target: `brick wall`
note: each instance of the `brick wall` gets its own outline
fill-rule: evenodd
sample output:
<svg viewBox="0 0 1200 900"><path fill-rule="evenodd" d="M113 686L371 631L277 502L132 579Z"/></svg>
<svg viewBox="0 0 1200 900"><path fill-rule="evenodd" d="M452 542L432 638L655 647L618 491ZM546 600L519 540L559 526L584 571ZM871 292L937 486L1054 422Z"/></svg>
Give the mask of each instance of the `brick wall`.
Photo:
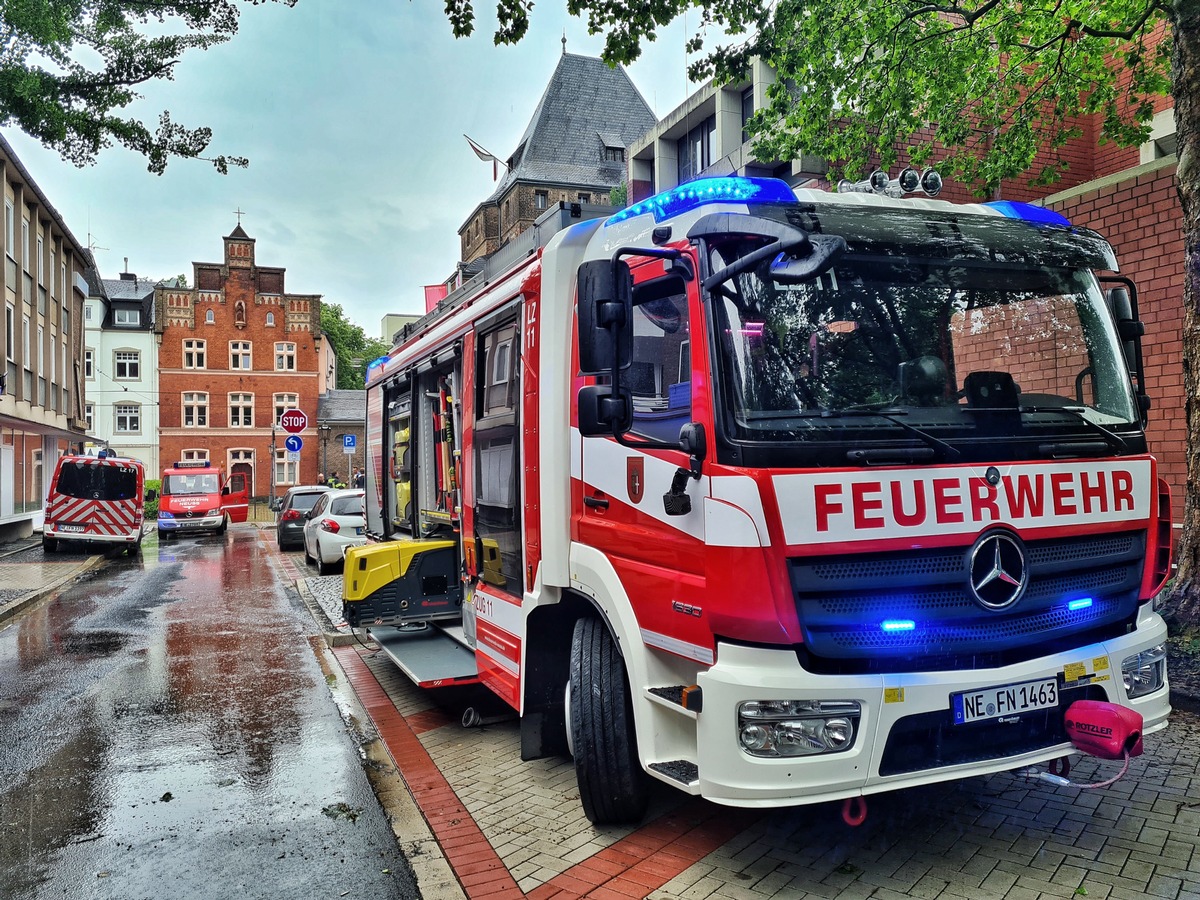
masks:
<svg viewBox="0 0 1200 900"><path fill-rule="evenodd" d="M1186 483L1186 427L1182 370L1182 307L1184 251L1180 209L1175 186L1175 165L1138 167L1129 177L1112 183L1102 182L1097 188L1049 197L1046 204L1067 216L1074 223L1098 230L1113 244L1123 274L1131 278L1137 286L1140 317L1146 324L1144 347L1147 390L1153 402L1147 434L1151 450L1160 462L1160 473L1172 486L1174 518L1180 520Z"/></svg>

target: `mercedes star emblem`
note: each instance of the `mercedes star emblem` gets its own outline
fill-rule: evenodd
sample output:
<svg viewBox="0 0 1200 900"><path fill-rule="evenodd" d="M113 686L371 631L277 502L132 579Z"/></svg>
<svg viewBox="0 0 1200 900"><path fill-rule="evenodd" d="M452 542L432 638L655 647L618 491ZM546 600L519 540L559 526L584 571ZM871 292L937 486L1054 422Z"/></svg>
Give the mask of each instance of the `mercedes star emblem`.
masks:
<svg viewBox="0 0 1200 900"><path fill-rule="evenodd" d="M1028 575L1023 547L1016 537L1002 532L993 532L982 536L973 549L970 558L970 585L973 596L980 605L989 610L1003 610L1015 604L1025 590Z"/></svg>

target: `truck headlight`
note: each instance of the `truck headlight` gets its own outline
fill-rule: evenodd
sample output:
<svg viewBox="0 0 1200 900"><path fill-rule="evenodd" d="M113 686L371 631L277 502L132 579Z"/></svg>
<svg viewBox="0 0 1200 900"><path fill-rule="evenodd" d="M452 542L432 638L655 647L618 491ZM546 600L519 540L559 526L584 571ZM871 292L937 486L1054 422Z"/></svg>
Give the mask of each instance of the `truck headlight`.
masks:
<svg viewBox="0 0 1200 900"><path fill-rule="evenodd" d="M844 751L853 745L861 712L860 704L856 701L800 700L758 700L742 702L738 707L738 741L743 750L751 755L761 757L784 757L803 756Z"/></svg>
<svg viewBox="0 0 1200 900"><path fill-rule="evenodd" d="M1160 644L1150 649L1124 659L1122 663L1122 675L1125 689L1129 698L1133 699L1159 690L1166 684L1166 656L1165 645Z"/></svg>

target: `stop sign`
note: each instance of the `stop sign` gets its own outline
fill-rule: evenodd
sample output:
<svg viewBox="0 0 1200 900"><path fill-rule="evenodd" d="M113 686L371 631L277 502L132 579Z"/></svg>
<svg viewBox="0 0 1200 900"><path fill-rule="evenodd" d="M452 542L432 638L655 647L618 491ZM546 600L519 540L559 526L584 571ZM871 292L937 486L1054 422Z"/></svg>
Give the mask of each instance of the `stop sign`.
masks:
<svg viewBox="0 0 1200 900"><path fill-rule="evenodd" d="M307 416L302 410L296 409L289 409L282 413L280 420L280 424L284 431L290 434L298 434L302 432L307 428L308 422Z"/></svg>

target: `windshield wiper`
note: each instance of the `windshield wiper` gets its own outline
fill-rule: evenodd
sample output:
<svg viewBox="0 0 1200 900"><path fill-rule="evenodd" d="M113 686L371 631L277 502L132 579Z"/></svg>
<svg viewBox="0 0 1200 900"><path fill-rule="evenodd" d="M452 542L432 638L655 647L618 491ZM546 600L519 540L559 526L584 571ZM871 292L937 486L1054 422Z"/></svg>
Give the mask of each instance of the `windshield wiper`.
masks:
<svg viewBox="0 0 1200 900"><path fill-rule="evenodd" d="M1079 408L1061 406L1020 406L1019 413L1060 413L1068 415L1085 425L1089 430L1101 437L1110 448L1123 452L1132 452L1129 444L1123 437L1109 429L1087 418Z"/></svg>
<svg viewBox="0 0 1200 900"><path fill-rule="evenodd" d="M815 412L811 415L823 418L864 417L881 418L898 426L907 433L919 439L927 446L941 453L948 461L955 461L962 455L956 448L932 435L901 420L897 417L908 413L900 411L890 413L873 410L849 409L839 410L835 409ZM866 451L850 451L850 454L861 454L856 459L867 459Z"/></svg>

